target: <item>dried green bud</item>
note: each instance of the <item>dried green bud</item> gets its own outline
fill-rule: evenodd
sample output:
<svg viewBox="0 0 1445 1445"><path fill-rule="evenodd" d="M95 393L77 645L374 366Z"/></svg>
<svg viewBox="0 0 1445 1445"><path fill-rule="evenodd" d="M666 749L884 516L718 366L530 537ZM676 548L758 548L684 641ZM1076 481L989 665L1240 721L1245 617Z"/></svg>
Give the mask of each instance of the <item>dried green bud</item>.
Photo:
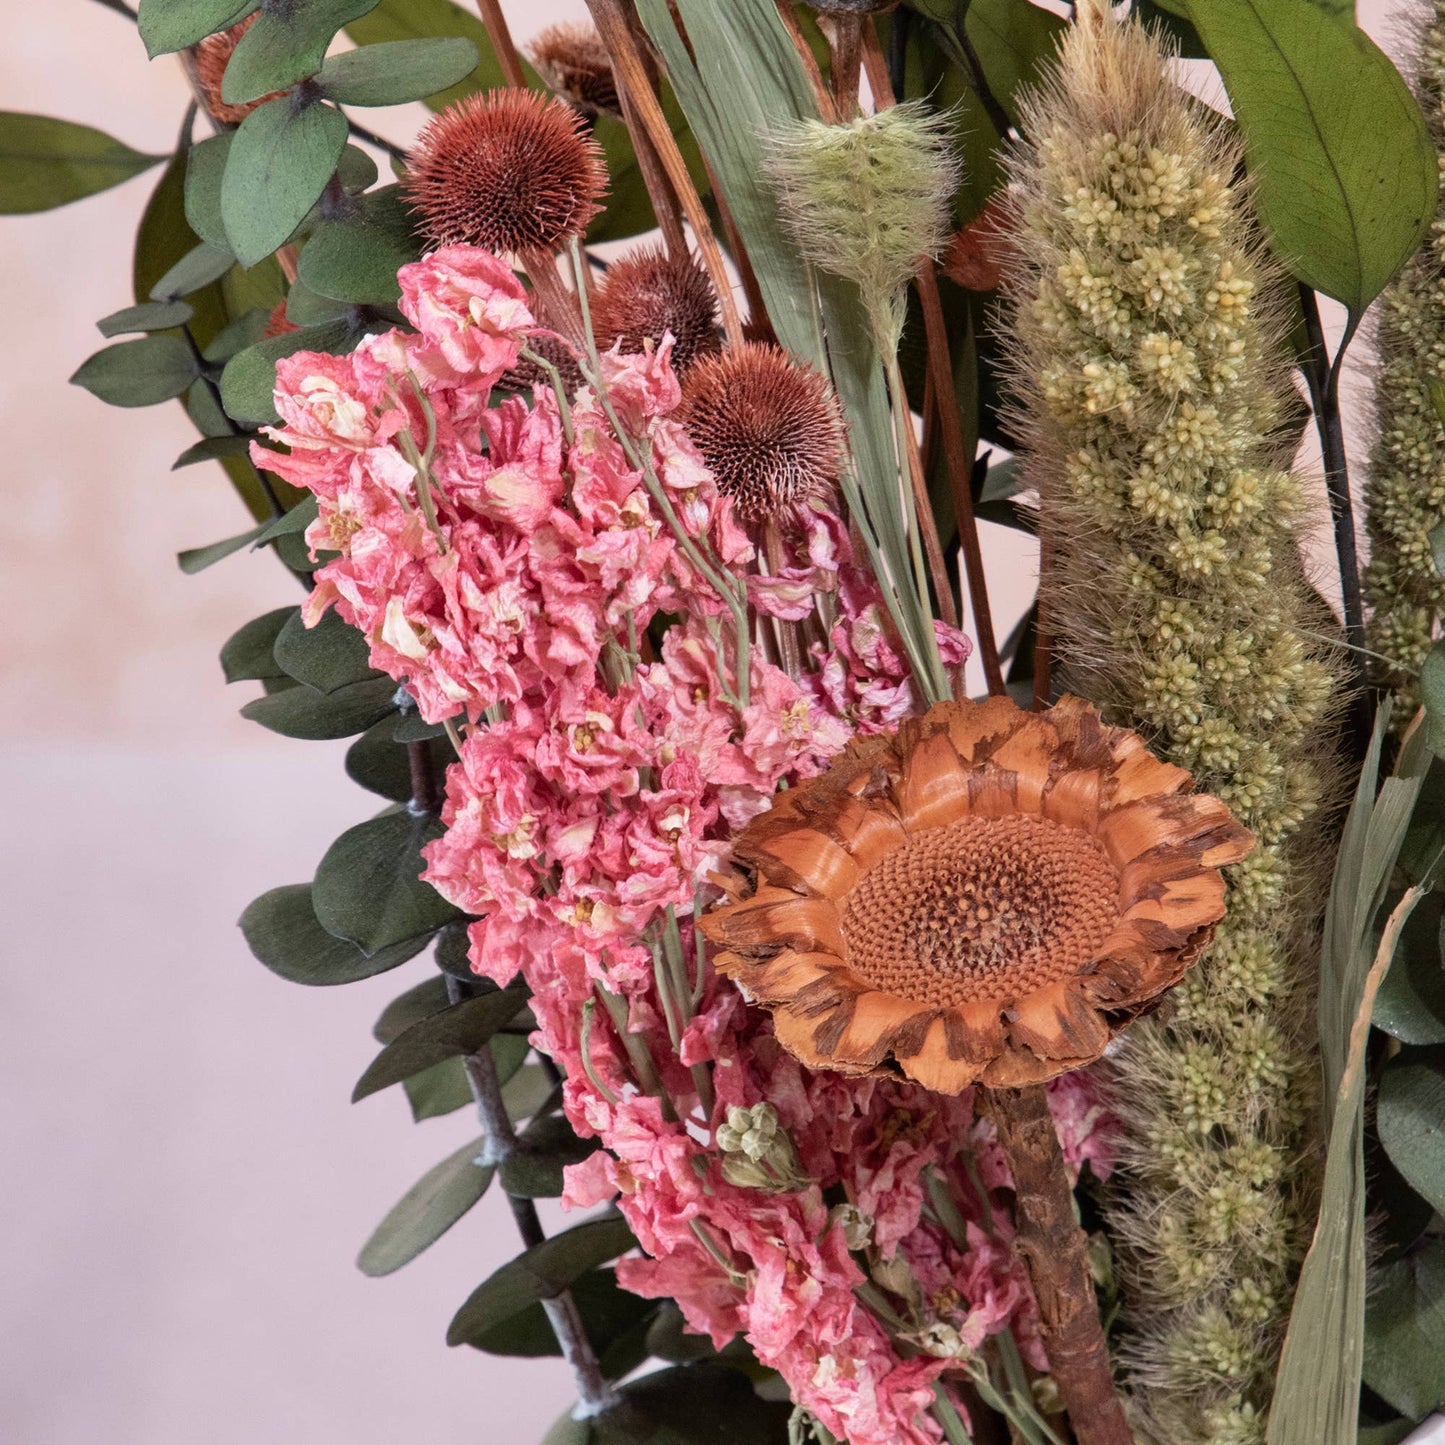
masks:
<svg viewBox="0 0 1445 1445"><path fill-rule="evenodd" d="M830 125L814 120L802 122L774 138L768 169L776 185L785 221L806 256L822 269L857 283L876 326L900 327L903 290L922 258L937 255L950 235L950 201L959 178L959 164L951 149L949 120L917 102L907 102L846 123Z"/></svg>
<svg viewBox="0 0 1445 1445"><path fill-rule="evenodd" d="M723 1157L721 1168L725 1179L736 1186L774 1192L789 1192L805 1188L811 1181L803 1170L791 1138L780 1126L775 1108L770 1103L762 1102L749 1108L729 1107L727 1121L716 1128L715 1141Z"/></svg>

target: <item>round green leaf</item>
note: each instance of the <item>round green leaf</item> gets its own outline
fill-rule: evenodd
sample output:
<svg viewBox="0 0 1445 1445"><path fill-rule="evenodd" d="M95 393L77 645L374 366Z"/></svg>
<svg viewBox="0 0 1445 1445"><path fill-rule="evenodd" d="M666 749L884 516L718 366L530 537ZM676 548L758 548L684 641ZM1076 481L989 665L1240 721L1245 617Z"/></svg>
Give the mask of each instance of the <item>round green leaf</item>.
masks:
<svg viewBox="0 0 1445 1445"><path fill-rule="evenodd" d="M531 1198L556 1198L563 1193L565 1167L584 1161L600 1146L595 1138L581 1139L562 1115L551 1115L536 1120L519 1137L517 1146L501 1166L501 1182L508 1195Z"/></svg>
<svg viewBox="0 0 1445 1445"><path fill-rule="evenodd" d="M163 161L166 157L141 153L97 129L58 118L0 110L0 214L32 213L59 207L117 185Z"/></svg>
<svg viewBox="0 0 1445 1445"><path fill-rule="evenodd" d="M1377 1124L1380 1140L1389 1157L1406 1181L1438 1211L1445 1212L1445 1058L1414 1055L1393 1063L1384 1071L1378 1096Z"/></svg>
<svg viewBox="0 0 1445 1445"><path fill-rule="evenodd" d="M122 407L138 407L154 405L180 395L196 380L198 373L195 359L186 344L177 337L157 335L114 344L91 356L69 379L110 405Z"/></svg>
<svg viewBox="0 0 1445 1445"><path fill-rule="evenodd" d="M395 683L386 678L363 682L326 694L301 685L254 700L241 709L242 716L284 736L308 740L324 740L348 737L362 732L394 710ZM242 544L251 539L249 534L241 539Z"/></svg>
<svg viewBox="0 0 1445 1445"><path fill-rule="evenodd" d="M360 199L360 216L319 224L301 253L298 273L300 282L316 294L352 303L393 304L401 297L396 275L400 267L418 259L421 250L413 234L410 214L396 186L391 186Z"/></svg>
<svg viewBox="0 0 1445 1445"><path fill-rule="evenodd" d="M202 141L191 148L187 159L185 180L184 205L186 219L193 230L206 243L218 249L230 250L221 212L221 186L235 133L227 131Z"/></svg>
<svg viewBox="0 0 1445 1445"><path fill-rule="evenodd" d="M229 104L243 104L282 89L316 73L334 36L344 23L360 17L376 6L379 0L293 0L288 5L266 8L239 42L227 66L222 83L222 99Z"/></svg>
<svg viewBox="0 0 1445 1445"><path fill-rule="evenodd" d="M1392 63L1362 30L1310 0L1188 0L1188 14L1220 71L1246 141L1259 213L1282 259L1302 281L1361 314L1418 246L1434 213L1438 183L1437 160L1422 113Z"/></svg>
<svg viewBox="0 0 1445 1445"><path fill-rule="evenodd" d="M426 935L399 943L368 957L353 944L331 935L317 922L312 904L310 885L300 884L274 888L254 901L241 916L240 927L253 955L271 971L290 981L313 986L332 986L358 981L397 967L415 955L427 941Z"/></svg>
<svg viewBox="0 0 1445 1445"><path fill-rule="evenodd" d="M314 327L306 327L266 339L238 353L227 362L220 381L220 395L227 412L235 421L243 423L270 423L280 420L274 404L277 362L282 358L303 350L343 354L356 344L360 334L345 321L333 321Z"/></svg>
<svg viewBox="0 0 1445 1445"><path fill-rule="evenodd" d="M317 83L326 96L341 105L382 106L420 100L461 82L478 67L479 49L469 40L457 37L391 41L362 47L330 58L317 75Z"/></svg>
<svg viewBox="0 0 1445 1445"><path fill-rule="evenodd" d="M287 674L320 692L331 693L343 687L375 678L381 675L370 666L368 645L364 636L344 620L335 609L329 609L313 627L307 627L298 612L289 620L276 639L275 657Z"/></svg>
<svg viewBox="0 0 1445 1445"><path fill-rule="evenodd" d="M434 932L459 915L457 910L420 877L424 865L420 848L441 835L441 826L434 818L414 815L404 808L382 814L346 831L330 846L317 871L315 886L317 916L328 930L352 940L369 953L423 931ZM387 679L379 683L362 683L360 687L396 686Z"/></svg>
<svg viewBox="0 0 1445 1445"><path fill-rule="evenodd" d="M139 28L141 37L151 58L188 47L209 35L236 23L258 8L261 0L139 0Z"/></svg>
<svg viewBox="0 0 1445 1445"><path fill-rule="evenodd" d="M337 108L320 103L296 107L288 96L261 105L246 117L233 139L222 180L221 201L225 231L235 256L243 266L253 266L286 242L317 201L336 168L348 135L347 119Z"/></svg>
<svg viewBox="0 0 1445 1445"><path fill-rule="evenodd" d="M268 612L246 623L228 638L221 650L220 659L225 679L228 683L244 680L266 680L284 675L284 671L275 659L273 650L276 637L288 621L299 613L299 607L282 607Z"/></svg>
<svg viewBox="0 0 1445 1445"><path fill-rule="evenodd" d="M494 1170L477 1162L486 1141L484 1137L464 1146L425 1174L390 1211L372 1235L358 1257L358 1266L367 1276L380 1277L396 1271L434 1243L483 1197L492 1179Z"/></svg>
<svg viewBox="0 0 1445 1445"><path fill-rule="evenodd" d="M1439 895L1431 895L1415 910L1404 930L1394 958L1377 995L1372 1016L1373 1024L1409 1045L1431 1045L1445 1043L1445 963L1442 959L1441 911Z"/></svg>
<svg viewBox="0 0 1445 1445"><path fill-rule="evenodd" d="M392 735L395 718L382 720L351 745L345 760L346 773L359 785L392 801L404 803L412 797L412 781L407 747L397 743ZM428 745L431 768L438 775L456 757L449 742L444 739L431 739Z"/></svg>

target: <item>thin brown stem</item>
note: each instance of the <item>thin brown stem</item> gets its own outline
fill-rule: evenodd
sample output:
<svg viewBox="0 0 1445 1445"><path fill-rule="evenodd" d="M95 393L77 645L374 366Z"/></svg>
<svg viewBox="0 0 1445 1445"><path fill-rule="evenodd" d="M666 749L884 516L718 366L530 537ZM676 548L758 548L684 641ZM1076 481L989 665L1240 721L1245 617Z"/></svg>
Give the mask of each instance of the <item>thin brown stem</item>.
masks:
<svg viewBox="0 0 1445 1445"><path fill-rule="evenodd" d="M499 0L477 0L477 7L491 43L508 85L519 88L525 88L527 83L521 57L512 38Z"/></svg>
<svg viewBox="0 0 1445 1445"><path fill-rule="evenodd" d="M976 636L988 690L992 695L1003 695L1005 689L972 495L972 459L969 455L955 398L946 326L934 263L924 260L917 274L917 288L922 306L927 345L929 373L932 377L935 411L957 523Z"/></svg>
<svg viewBox="0 0 1445 1445"><path fill-rule="evenodd" d="M794 46L813 91L821 119L828 124L835 124L839 118L832 91L822 75L816 59L798 20L792 0L777 0L778 14Z"/></svg>
<svg viewBox="0 0 1445 1445"><path fill-rule="evenodd" d="M819 25L829 44L831 93L838 120L851 120L858 112L865 17L860 13L842 13L819 16Z"/></svg>
<svg viewBox="0 0 1445 1445"><path fill-rule="evenodd" d="M707 170L710 186L730 255L740 280L748 305L748 321L754 332L754 339L765 339L772 335L771 324L758 280L733 217L723 196L710 163L704 158L704 165Z"/></svg>
<svg viewBox="0 0 1445 1445"><path fill-rule="evenodd" d="M586 350L581 313L575 294L566 284L559 272L555 253L536 247L518 255L538 299L546 322L579 351Z"/></svg>
<svg viewBox="0 0 1445 1445"><path fill-rule="evenodd" d="M905 413L905 424L902 430L905 439L907 454L906 461L932 583L941 619L951 627L958 628L959 621L953 593L951 576L942 549L927 488L927 481L911 412L905 390L899 398ZM901 384L901 372L897 378Z"/></svg>
<svg viewBox="0 0 1445 1445"><path fill-rule="evenodd" d="M704 208L648 76L644 60L619 0L586 0L612 61L615 75L632 102L638 127L649 137L694 234L701 256L718 294L725 334L730 345L739 345L743 339L742 326L726 265Z"/></svg>
<svg viewBox="0 0 1445 1445"><path fill-rule="evenodd" d="M664 167L647 131L638 121L630 93L626 86L620 83L617 87L623 118L633 142L634 153L670 260L675 264L683 264L690 255L684 230L681 209Z"/></svg>
<svg viewBox="0 0 1445 1445"><path fill-rule="evenodd" d="M1032 1085L1022 1089L990 1089L984 1098L1015 1181L1016 1247L1027 1268L1039 1310L1040 1333L1052 1374L1079 1445L1132 1445L1132 1437L1114 1384L1087 1253L1087 1238L1074 1217L1072 1190L1042 1085Z"/></svg>

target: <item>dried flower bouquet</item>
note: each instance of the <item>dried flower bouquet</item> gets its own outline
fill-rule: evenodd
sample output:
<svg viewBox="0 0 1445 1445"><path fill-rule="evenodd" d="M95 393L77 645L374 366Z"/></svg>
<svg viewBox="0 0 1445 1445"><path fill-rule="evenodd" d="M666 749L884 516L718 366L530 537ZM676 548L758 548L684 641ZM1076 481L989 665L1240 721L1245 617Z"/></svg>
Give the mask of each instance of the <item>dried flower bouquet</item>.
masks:
<svg viewBox="0 0 1445 1445"><path fill-rule="evenodd" d="M1345 1445L1399 1441L1445 1399L1445 974L1439 950L1445 655L1438 642L1445 497L1437 190L1445 4L1411 0L1414 93L1340 0L905 0L599 0L518 50L500 0L141 0L100 0L135 23L151 55L178 53L196 98L139 231L136 302L99 323L114 338L73 379L118 406L182 399L202 436L180 462L220 461L255 518L252 530L181 556L187 571L266 546L307 596L244 625L221 651L227 680L262 683L244 715L289 738L351 739L346 770L388 805L333 844L312 881L269 891L240 920L260 961L301 984L342 984L431 957L376 1025L381 1048L354 1097L401 1084L418 1119L475 1107L485 1129L406 1194L360 1254L371 1275L404 1266L495 1188L509 1197L523 1252L464 1297L446 1339L499 1354L564 1354L579 1394L547 1442ZM0 201L38 211L133 176L156 160L70 122L0 114ZM1368 486L1351 480L1339 396L1344 353L1381 295L1379 414ZM996 634L983 519L1037 537L1038 589L1010 634ZM1293 463L1307 429L1318 431L1334 546L1328 565L1305 566L1313 479ZM382 140L354 112L422 98L436 113L409 145ZM1186 91L1178 55L1215 64L1232 120ZM1344 337L1327 346L1317 294L1344 306ZM587 1216L547 1237L535 1199ZM1354 539L1357 497L1373 549L1362 586Z"/></svg>

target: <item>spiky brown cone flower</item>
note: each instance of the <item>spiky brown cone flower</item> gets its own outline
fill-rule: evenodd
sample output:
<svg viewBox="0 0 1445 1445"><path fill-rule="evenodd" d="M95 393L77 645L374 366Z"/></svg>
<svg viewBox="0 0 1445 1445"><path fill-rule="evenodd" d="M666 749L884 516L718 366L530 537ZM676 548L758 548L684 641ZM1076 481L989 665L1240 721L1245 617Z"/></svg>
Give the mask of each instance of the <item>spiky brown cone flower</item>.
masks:
<svg viewBox="0 0 1445 1445"><path fill-rule="evenodd" d="M737 838L733 854L748 876L737 896L702 918L703 933L719 947L715 965L773 1013L777 1038L807 1066L853 1074L904 1075L928 1088L953 1095L977 1082L1004 1089L1036 1084L1098 1058L1114 1035L1174 985L1198 956L1225 911L1222 867L1245 858L1255 841L1217 798L1188 790L1190 774L1151 755L1136 732L1105 725L1092 705L1068 696L1046 713L1027 713L1000 696L983 703L942 703L890 734L856 740L825 774L784 792Z"/></svg>
<svg viewBox="0 0 1445 1445"><path fill-rule="evenodd" d="M681 377L699 357L719 351L722 344L717 334L718 298L704 269L690 257L675 261L661 244L632 250L611 265L593 300L593 321L599 347L606 351L619 342L624 353L641 352L647 342L659 343L668 331L676 338L671 361Z"/></svg>
<svg viewBox="0 0 1445 1445"><path fill-rule="evenodd" d="M552 251L583 232L596 213L608 179L603 153L578 114L561 100L518 89L503 89L469 97L439 113L423 130L409 156L402 188L419 218L419 231L434 248L470 243L501 255L528 256Z"/></svg>
<svg viewBox="0 0 1445 1445"><path fill-rule="evenodd" d="M610 56L596 28L585 22L563 22L546 27L536 36L528 52L533 65L551 89L584 115L594 116L601 112L620 114L620 103Z"/></svg>
<svg viewBox="0 0 1445 1445"><path fill-rule="evenodd" d="M239 125L253 110L282 93L278 91L242 104L226 103L222 97L224 73L239 42L258 17L259 10L231 27L198 41L192 52L196 81L201 91L201 98L207 112L216 120L224 124Z"/></svg>
<svg viewBox="0 0 1445 1445"><path fill-rule="evenodd" d="M745 522L768 523L830 491L837 482L846 456L846 433L840 405L827 379L777 346L749 342L695 362L686 379L680 416L712 472L721 492L732 499L735 511Z"/></svg>

